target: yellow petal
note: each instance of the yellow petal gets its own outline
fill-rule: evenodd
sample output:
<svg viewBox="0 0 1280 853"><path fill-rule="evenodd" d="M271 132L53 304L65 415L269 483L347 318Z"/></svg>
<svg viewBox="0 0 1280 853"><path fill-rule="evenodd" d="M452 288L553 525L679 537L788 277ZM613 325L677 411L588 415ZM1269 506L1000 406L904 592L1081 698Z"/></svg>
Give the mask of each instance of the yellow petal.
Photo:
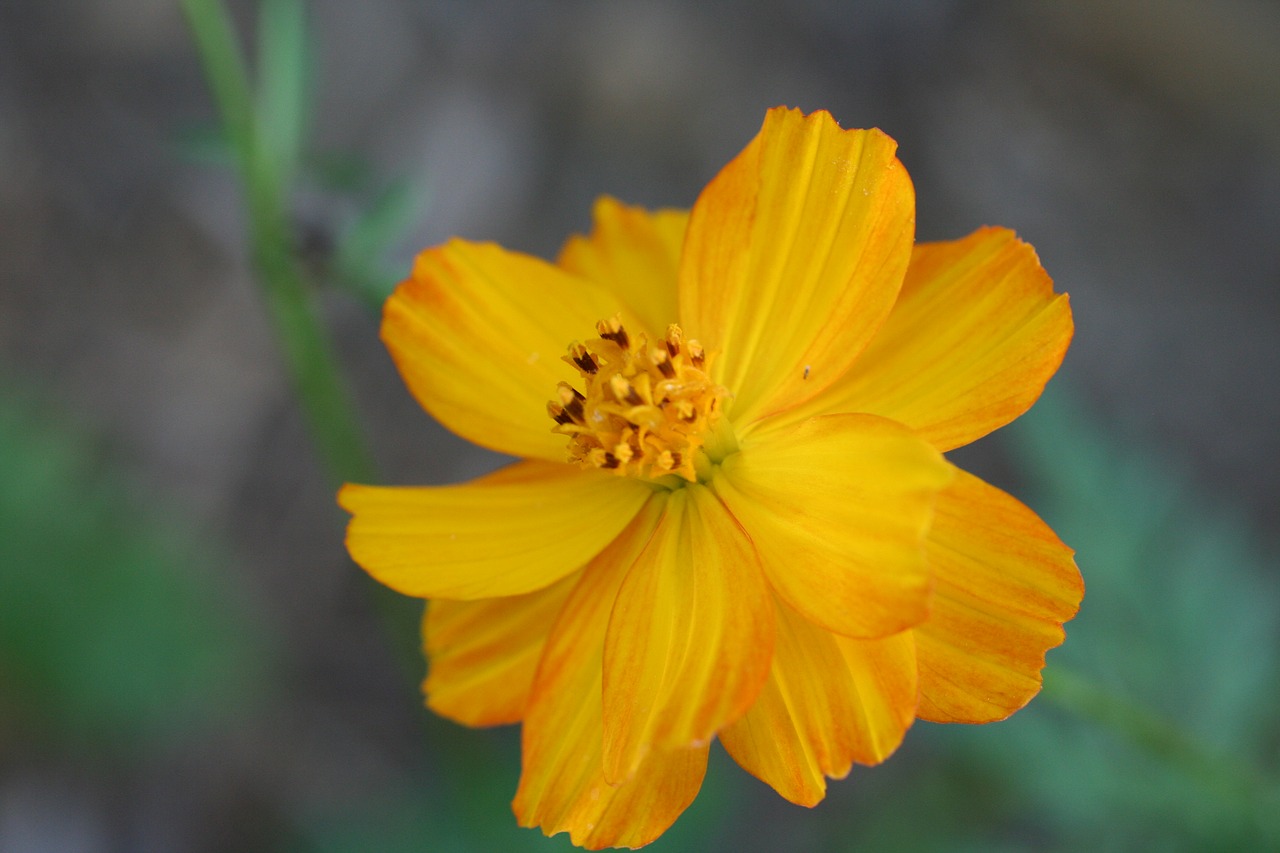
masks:
<svg viewBox="0 0 1280 853"><path fill-rule="evenodd" d="M916 665L911 631L876 640L856 640L826 632L783 605L779 607L777 648L770 678L758 699L744 717L719 733L726 750L742 767L774 788L781 796L799 805L813 806L824 797L827 777L844 778L854 762L871 765L884 760L896 749L913 720L917 696Z"/></svg>
<svg viewBox="0 0 1280 853"><path fill-rule="evenodd" d="M871 344L846 375L823 394L779 419L783 422L825 412L873 412L906 424L943 451L967 444L1014 420L1032 405L1062 361L1074 329L1067 295L1054 293L1052 282L1041 266L1033 249L1005 228L984 228L958 241L917 245L899 301Z"/></svg>
<svg viewBox="0 0 1280 853"><path fill-rule="evenodd" d="M574 382L579 375L562 359L572 341L594 335L595 323L622 310L614 294L541 260L490 245L456 240L418 255L412 275L389 298L384 309L382 337L410 390L426 410L452 431L477 444L515 456L565 461L567 439L550 431L554 425L545 408L560 381Z"/></svg>
<svg viewBox="0 0 1280 853"><path fill-rule="evenodd" d="M735 424L743 425L811 398L846 371L871 338L896 300L910 255L914 229L914 193L905 169L894 155L896 144L879 130L842 131L826 111L805 116L798 111L779 108L768 112L761 132L703 191L692 211L680 273L680 310L685 333L721 355L713 364L716 379L735 394L731 412Z"/></svg>
<svg viewBox="0 0 1280 853"><path fill-rule="evenodd" d="M522 776L512 807L521 826L540 826L548 836L567 831L574 844L594 849L609 846L638 847L656 839L695 798L704 776L707 758L706 747L651 754L629 781L611 786L603 775L602 752L601 681L603 647L610 611L626 571L645 545L660 516L662 499L655 497L627 530L589 565L574 588L546 644L523 727Z"/></svg>
<svg viewBox="0 0 1280 853"><path fill-rule="evenodd" d="M345 541L353 559L380 582L406 595L468 600L521 594L545 587L584 565L625 527L652 491L642 482L555 463L525 461L465 485L434 487L377 487L346 484L339 494L339 505L353 514Z"/></svg>
<svg viewBox="0 0 1280 853"><path fill-rule="evenodd" d="M606 778L616 782L629 778L650 751L707 744L717 731L743 714L755 699L768 674L774 641L773 610L759 562L744 532L707 488L695 484L672 493L662 523L622 584L609 625L604 652L604 749Z"/></svg>
<svg viewBox="0 0 1280 853"><path fill-rule="evenodd" d="M915 630L920 672L920 718L942 722L986 722L1005 718L1027 703L1040 689L1045 652L1063 641L1062 624L1076 614L1084 589L1070 549L1029 509L1011 496L969 474L960 471L954 483L940 494L926 550L937 581L930 619Z"/></svg>
<svg viewBox="0 0 1280 853"><path fill-rule="evenodd" d="M689 216L687 211L669 209L653 211L627 205L607 196L597 200L593 210L593 229L589 236L575 235L567 241L558 260L561 267L615 292L620 301L635 312L654 341L664 334L669 324L677 321L676 279L680 253Z"/></svg>
<svg viewBox="0 0 1280 853"><path fill-rule="evenodd" d="M951 468L934 448L899 424L870 415L835 415L809 420L787 433L777 433L725 459L712 485L755 543L771 586L784 601L815 623L842 635L871 638L894 634L921 622L927 616L930 579L923 548L936 494L951 478Z"/></svg>
<svg viewBox="0 0 1280 853"><path fill-rule="evenodd" d="M546 638L579 574L575 572L546 588L525 595L469 601L432 600L425 609L422 630L430 670L423 686L429 708L440 714L468 726L491 726L517 722L523 718L534 676Z"/></svg>

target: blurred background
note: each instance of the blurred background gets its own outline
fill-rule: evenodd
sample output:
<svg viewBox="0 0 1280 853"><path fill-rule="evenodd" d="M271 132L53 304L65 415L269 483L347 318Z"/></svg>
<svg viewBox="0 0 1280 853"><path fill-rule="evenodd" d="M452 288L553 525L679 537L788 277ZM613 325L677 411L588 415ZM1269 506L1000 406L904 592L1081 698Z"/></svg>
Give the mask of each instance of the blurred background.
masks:
<svg viewBox="0 0 1280 853"><path fill-rule="evenodd" d="M551 257L603 192L643 205L686 206L777 104L830 110L845 127L879 126L895 138L917 188L920 239L956 238L985 223L1012 226L1033 245L1076 311L1077 336L1061 372L1033 414L953 458L1025 499L1076 549L1089 594L1051 661L1101 690L1067 679L1008 722L982 727L915 725L897 756L878 769L856 768L813 812L787 804L715 750L702 796L653 850L1274 850L1280 719L1280 7L1268 0L925 0L745 2L316 1L308 3L310 125L287 205L382 483L414 484L464 481L501 463L436 427L405 391L377 337L377 301L407 270L414 251L457 234ZM516 828L508 806L518 775L518 731L467 731L423 712L417 687L425 666L406 646L420 606L378 595L342 549L344 519L308 432L252 273L243 202L191 37L177 4L163 0L51 0L0 4L0 851L398 851L567 850L567 840ZM239 35L253 54L258 3L231 3Z"/></svg>

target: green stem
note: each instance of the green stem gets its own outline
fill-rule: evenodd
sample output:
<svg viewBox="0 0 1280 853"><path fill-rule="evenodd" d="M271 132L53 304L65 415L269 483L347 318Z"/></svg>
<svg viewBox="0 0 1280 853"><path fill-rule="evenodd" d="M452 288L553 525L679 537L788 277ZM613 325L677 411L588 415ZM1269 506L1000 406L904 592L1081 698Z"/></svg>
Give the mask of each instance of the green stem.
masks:
<svg viewBox="0 0 1280 853"><path fill-rule="evenodd" d="M286 190L280 167L266 154L265 135L255 118L248 73L224 6L217 0L182 0L242 181L248 209L252 258L272 320L312 435L333 481L373 482L376 478L374 465L362 441L328 336L317 316L306 275L294 251L291 230L285 204Z"/></svg>

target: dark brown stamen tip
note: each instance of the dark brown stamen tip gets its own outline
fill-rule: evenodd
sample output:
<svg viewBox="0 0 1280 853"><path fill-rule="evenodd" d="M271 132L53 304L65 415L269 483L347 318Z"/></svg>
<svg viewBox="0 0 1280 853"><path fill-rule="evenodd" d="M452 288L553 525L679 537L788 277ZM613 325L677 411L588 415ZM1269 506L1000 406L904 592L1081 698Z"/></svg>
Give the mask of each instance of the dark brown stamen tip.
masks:
<svg viewBox="0 0 1280 853"><path fill-rule="evenodd" d="M572 417L568 414L563 406L553 402L548 402L547 407L548 413L556 423L563 426L573 422Z"/></svg>
<svg viewBox="0 0 1280 853"><path fill-rule="evenodd" d="M688 343L688 350L691 361L694 367L701 369L705 363L705 352L699 342L691 339Z"/></svg>
<svg viewBox="0 0 1280 853"><path fill-rule="evenodd" d="M607 321L602 320L597 323L597 331L601 338L612 341L625 351L629 346L629 337L619 318L616 316Z"/></svg>
<svg viewBox="0 0 1280 853"><path fill-rule="evenodd" d="M600 336L606 339L610 340L617 344L621 349L627 349L629 345L629 338L625 330L620 330L615 333L605 333Z"/></svg>
<svg viewBox="0 0 1280 853"><path fill-rule="evenodd" d="M655 348L652 353L652 361L657 368L664 377L669 379L675 377L675 369L666 352L660 349Z"/></svg>
<svg viewBox="0 0 1280 853"><path fill-rule="evenodd" d="M680 353L683 335L682 331L678 325L673 324L668 327L665 339L665 344L668 354L673 358Z"/></svg>
<svg viewBox="0 0 1280 853"><path fill-rule="evenodd" d="M584 423L584 410L583 406L584 396L566 383L561 382L558 386L558 391L563 409L573 421L580 424Z"/></svg>

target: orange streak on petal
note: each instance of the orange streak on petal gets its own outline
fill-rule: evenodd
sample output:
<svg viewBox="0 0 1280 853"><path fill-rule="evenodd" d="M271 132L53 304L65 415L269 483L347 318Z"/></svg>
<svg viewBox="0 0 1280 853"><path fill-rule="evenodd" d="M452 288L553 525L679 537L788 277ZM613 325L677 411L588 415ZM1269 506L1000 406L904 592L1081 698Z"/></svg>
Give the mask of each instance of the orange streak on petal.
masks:
<svg viewBox="0 0 1280 853"><path fill-rule="evenodd" d="M574 381L577 373L561 359L571 341L590 335L596 321L622 310L614 294L547 262L487 243L473 243L457 239L423 252L416 259L411 277L400 285L385 304L381 334L408 387L423 407L450 430L477 444L515 456L561 461L566 458L564 437L552 433L546 407L560 381Z"/></svg>
<svg viewBox="0 0 1280 853"><path fill-rule="evenodd" d="M730 412L739 427L804 402L842 375L868 343L896 300L909 259L914 229L914 192L904 167L894 156L896 143L878 130L842 130L826 111L808 115L780 108L769 111L759 135L707 186L693 207L680 270L680 316L686 332L723 357L715 364L716 378L736 395Z"/></svg>
<svg viewBox="0 0 1280 853"><path fill-rule="evenodd" d="M430 670L423 686L429 708L442 715L469 726L491 726L517 722L523 717L535 673L546 638L580 573L574 573L546 588L524 595L462 602L439 599L429 602L424 613L422 631Z"/></svg>
<svg viewBox="0 0 1280 853"><path fill-rule="evenodd" d="M587 567L568 599L547 642L523 726L523 770L512 808L521 826L539 826L547 836L568 831L574 844L592 849L611 846L638 847L655 840L695 798L706 769L707 747L655 753L638 767L633 777L621 785L610 785L603 774L601 692L603 647L610 609L628 567L645 546L661 514L663 499L658 496L639 514L631 526Z"/></svg>
<svg viewBox="0 0 1280 853"><path fill-rule="evenodd" d="M905 424L943 451L967 444L1012 421L1032 405L1062 361L1074 329L1067 295L1054 293L1053 284L1031 247L1005 228L983 228L960 240L916 245L899 300L867 350L838 382L810 402L767 425L772 430L810 415L836 411L874 412Z"/></svg>
<svg viewBox="0 0 1280 853"><path fill-rule="evenodd" d="M605 777L620 782L633 774L650 751L706 744L717 732L747 711L768 675L774 641L773 612L764 578L749 539L717 498L705 487L694 484L672 493L663 520L644 552L638 557L619 590L606 637L604 667Z"/></svg>
<svg viewBox="0 0 1280 853"><path fill-rule="evenodd" d="M882 639L862 641L836 636L809 622L784 605L780 605L778 643L770 679L747 715L720 733L726 750L745 769L774 788L781 796L799 805L813 806L825 796L825 777L844 778L853 763L874 764L887 758L897 747L914 717L916 698L915 658L910 631Z"/></svg>
<svg viewBox="0 0 1280 853"><path fill-rule="evenodd" d="M781 599L815 623L840 634L869 638L891 635L924 621L928 611L930 579L923 548L937 492L950 480L953 471L938 451L900 424L870 415L833 415L809 420L788 432L768 435L725 460L712 485L753 540L770 583Z"/></svg>
<svg viewBox="0 0 1280 853"><path fill-rule="evenodd" d="M1007 717L1027 703L1040 689L1045 652L1063 641L1062 623L1075 616L1085 588L1069 548L1028 508L1003 491L961 471L951 486L940 494L926 550L936 579L934 603L929 620L915 630L920 666L921 692L920 717L939 722L987 722Z"/></svg>

